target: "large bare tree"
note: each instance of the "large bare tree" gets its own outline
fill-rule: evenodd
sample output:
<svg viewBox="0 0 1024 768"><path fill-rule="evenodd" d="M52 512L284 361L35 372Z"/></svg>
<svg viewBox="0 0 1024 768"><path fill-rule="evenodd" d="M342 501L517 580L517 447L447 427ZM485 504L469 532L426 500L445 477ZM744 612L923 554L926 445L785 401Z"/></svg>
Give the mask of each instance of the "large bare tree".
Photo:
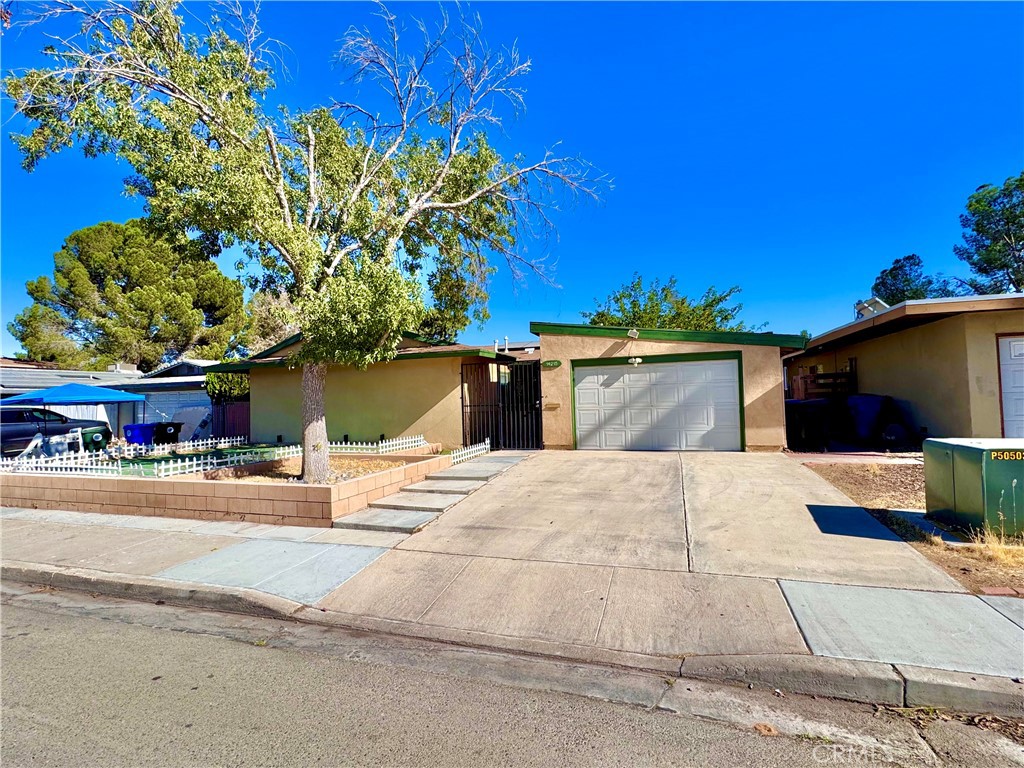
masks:
<svg viewBox="0 0 1024 768"><path fill-rule="evenodd" d="M550 214L565 199L596 196L605 180L578 158L550 150L531 163L502 157L487 137L525 104L521 81L531 64L514 49L492 49L483 40L479 18L465 13L450 18L442 9L435 24L413 21L407 29L387 8L379 6L375 29L350 27L337 57L351 75L339 99L305 110L279 110L272 100L279 50L258 26L258 6L220 4L212 19L182 18L188 9L170 0L133 3L58 0L39 9L33 22L50 31L50 66L9 75L3 85L31 129L15 138L29 170L45 157L77 144L89 155L115 154L135 169L127 190L144 196L153 219L219 236L225 245L241 243L261 266L265 284L285 287L291 297L304 340L294 362L303 366L303 478L318 483L330 476L323 392L329 364L363 367L393 358L402 332L416 326L425 308L416 276L422 268L466 281L476 306L485 303L492 257L502 258L517 278L542 265L521 246L552 231ZM59 34L73 20L76 34Z"/></svg>

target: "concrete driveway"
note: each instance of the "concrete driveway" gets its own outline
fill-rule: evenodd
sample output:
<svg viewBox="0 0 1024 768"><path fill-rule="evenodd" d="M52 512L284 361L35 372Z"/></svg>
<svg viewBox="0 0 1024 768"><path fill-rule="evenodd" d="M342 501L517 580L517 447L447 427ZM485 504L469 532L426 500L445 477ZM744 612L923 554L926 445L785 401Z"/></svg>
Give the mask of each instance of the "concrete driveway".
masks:
<svg viewBox="0 0 1024 768"><path fill-rule="evenodd" d="M418 626L416 633L454 642L485 642L533 652L626 663L640 656L666 664L687 656L811 654L863 661L899 662L966 672L1012 676L1019 666L1014 651L1024 639L1019 625L963 588L811 471L784 455L575 452L540 452L506 471L357 574L317 604L321 608L377 621ZM975 650L944 638L982 638ZM926 638L907 647L906 637Z"/></svg>

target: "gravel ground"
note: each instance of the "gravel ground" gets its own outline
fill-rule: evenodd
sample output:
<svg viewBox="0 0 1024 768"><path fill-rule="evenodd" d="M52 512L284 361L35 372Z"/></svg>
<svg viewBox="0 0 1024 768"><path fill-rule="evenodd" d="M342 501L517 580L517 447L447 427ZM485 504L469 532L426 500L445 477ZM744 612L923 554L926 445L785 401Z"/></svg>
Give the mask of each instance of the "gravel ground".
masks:
<svg viewBox="0 0 1024 768"><path fill-rule="evenodd" d="M331 483L338 483L369 474L404 466L404 462L380 459L359 459L342 456L330 456L330 463L332 472ZM296 481L301 475L301 457L282 460L276 469L258 474L218 477L219 480L238 482L279 482Z"/></svg>

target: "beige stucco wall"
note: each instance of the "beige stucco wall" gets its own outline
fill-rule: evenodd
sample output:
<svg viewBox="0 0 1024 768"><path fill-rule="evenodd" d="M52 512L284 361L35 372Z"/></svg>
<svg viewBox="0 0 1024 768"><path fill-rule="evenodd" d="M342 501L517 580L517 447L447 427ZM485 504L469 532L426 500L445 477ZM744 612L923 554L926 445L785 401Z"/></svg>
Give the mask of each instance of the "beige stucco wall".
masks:
<svg viewBox="0 0 1024 768"><path fill-rule="evenodd" d="M926 427L931 437L1001 437L996 333L1024 332L1024 316L1014 310L960 315L815 355L802 356L789 363L789 375L797 374L797 368L821 364L825 373L843 369L850 357L857 358L858 390L863 393L888 395L905 402L917 426Z"/></svg>
<svg viewBox="0 0 1024 768"><path fill-rule="evenodd" d="M558 360L563 364L555 368L541 368L544 443L546 448L571 448L573 444L573 421L571 397L573 383L571 361L607 357L649 356L669 354L687 354L729 351L739 351L742 356L745 432L747 449L779 449L785 446L783 383L779 349L771 346L753 346L705 343L618 339L603 337L542 334L540 343L541 361Z"/></svg>
<svg viewBox="0 0 1024 768"><path fill-rule="evenodd" d="M396 361L371 367L361 372L347 367L333 366L329 369L326 385L326 414L329 439L341 440L346 433L352 441L377 440L382 433L389 437L423 434L428 441L442 444L446 448L460 447L462 443L461 383L461 357ZM301 435L301 370L292 368L252 368L250 375L251 438L261 442L275 442L279 434L285 442L299 442Z"/></svg>
<svg viewBox="0 0 1024 768"><path fill-rule="evenodd" d="M970 415L973 437L1002 437L1001 397L998 368L997 334L1024 334L1024 313L1017 311L1000 311L970 314L965 317L965 327L968 369L968 386L970 394Z"/></svg>

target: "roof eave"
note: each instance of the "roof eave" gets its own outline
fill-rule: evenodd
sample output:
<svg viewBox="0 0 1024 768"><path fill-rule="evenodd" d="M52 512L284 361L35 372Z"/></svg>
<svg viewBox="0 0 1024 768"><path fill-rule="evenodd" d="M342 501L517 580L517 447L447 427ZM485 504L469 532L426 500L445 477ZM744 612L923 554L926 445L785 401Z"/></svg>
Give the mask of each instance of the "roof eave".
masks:
<svg viewBox="0 0 1024 768"><path fill-rule="evenodd" d="M671 329L654 329L549 323L531 322L530 331L535 334L582 336L595 336L617 338L630 338L629 333L634 330L640 335L636 338L646 340L766 346L772 346L784 349L803 349L807 341L803 336L791 334L780 334L760 332L712 331L694 331Z"/></svg>

